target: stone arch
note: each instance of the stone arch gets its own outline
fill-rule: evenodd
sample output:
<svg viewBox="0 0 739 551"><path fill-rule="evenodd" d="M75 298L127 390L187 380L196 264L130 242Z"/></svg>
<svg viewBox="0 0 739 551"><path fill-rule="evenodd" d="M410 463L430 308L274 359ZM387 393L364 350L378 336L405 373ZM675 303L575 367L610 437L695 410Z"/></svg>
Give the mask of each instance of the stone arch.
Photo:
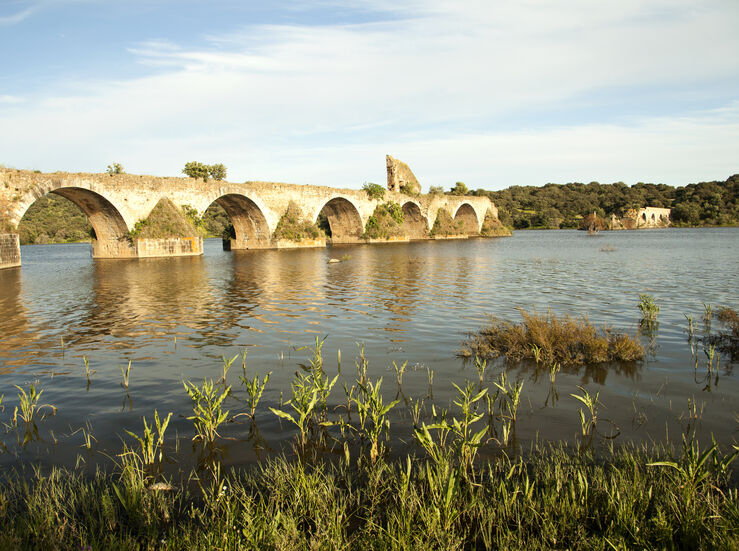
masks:
<svg viewBox="0 0 739 551"><path fill-rule="evenodd" d="M19 221L34 202L49 193L53 193L68 199L80 208L87 217L98 241L113 241L122 239L127 233L129 229L120 211L107 199L101 195L91 190L79 187L60 187L34 193L34 198L25 205L20 212Z"/></svg>
<svg viewBox="0 0 739 551"><path fill-rule="evenodd" d="M402 206L404 217L402 227L404 235L412 239L422 239L427 237L429 228L427 217L424 216L418 204L413 201L407 201Z"/></svg>
<svg viewBox="0 0 739 551"><path fill-rule="evenodd" d="M265 215L257 204L251 199L243 195L234 193L228 193L216 198L211 204L217 203L225 210L229 217L233 226L235 235L226 248L238 249L267 248L270 244L270 230ZM224 245L228 242L224 240Z"/></svg>
<svg viewBox="0 0 739 551"><path fill-rule="evenodd" d="M480 223L475 209L468 203L462 203L457 209L454 216L454 220L455 224L459 225L463 233L470 235L476 235L479 233Z"/></svg>
<svg viewBox="0 0 739 551"><path fill-rule="evenodd" d="M343 197L334 197L323 205L319 212L316 215L317 221L322 214L326 219L328 226L328 232L332 242L336 243L355 242L359 240L364 231L362 219L358 209L351 201Z"/></svg>

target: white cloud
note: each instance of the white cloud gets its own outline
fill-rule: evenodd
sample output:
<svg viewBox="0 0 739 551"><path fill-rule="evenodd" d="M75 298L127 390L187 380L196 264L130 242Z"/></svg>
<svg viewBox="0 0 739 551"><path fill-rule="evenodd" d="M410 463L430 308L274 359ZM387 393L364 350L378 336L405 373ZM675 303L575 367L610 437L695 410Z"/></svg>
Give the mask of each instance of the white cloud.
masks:
<svg viewBox="0 0 739 551"><path fill-rule="evenodd" d="M472 188L576 180L652 180L676 183L723 176L739 148L737 104L726 100L737 88L716 89L715 82L739 80L739 56L726 54L739 51L739 13L730 2L588 2L577 0L567 3L439 2L374 4L397 14L391 21L346 25L303 26L261 25L211 38L211 47L196 49L162 39L133 46L130 51L146 64L160 69L157 75L116 82L80 82L75 96L52 97L38 91L24 104L0 106L1 149L13 164L45 169L101 170L112 161L121 162L131 171L177 174L186 160L223 161L233 180L266 179L357 187L365 180L383 181L385 152L409 162L426 185L446 185L464 179ZM728 105L723 110L697 109L694 114L636 118L610 113L621 92L637 105L642 87L669 101L674 91ZM538 123L532 113L544 118L563 109L574 119L568 124ZM526 120L526 130L510 130L516 120ZM600 104L602 94L609 95L611 105ZM588 116L578 106L588 105Z"/></svg>
<svg viewBox="0 0 739 551"><path fill-rule="evenodd" d="M0 25L12 25L17 24L23 21L35 12L35 7L29 7L14 14L4 16L0 16Z"/></svg>

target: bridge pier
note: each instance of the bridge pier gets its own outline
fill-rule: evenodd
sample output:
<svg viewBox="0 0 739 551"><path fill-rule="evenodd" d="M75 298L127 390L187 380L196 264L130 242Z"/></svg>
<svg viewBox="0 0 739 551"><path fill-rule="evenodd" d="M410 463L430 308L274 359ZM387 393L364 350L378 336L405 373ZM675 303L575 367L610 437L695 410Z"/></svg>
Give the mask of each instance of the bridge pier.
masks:
<svg viewBox="0 0 739 551"><path fill-rule="evenodd" d="M6 268L17 267L21 265L20 247L18 234L0 234L0 269Z"/></svg>
<svg viewBox="0 0 739 551"><path fill-rule="evenodd" d="M225 251L254 249L265 249L276 248L271 239L256 239L252 238L246 239L237 239L223 240L223 247Z"/></svg>
<svg viewBox="0 0 739 551"><path fill-rule="evenodd" d="M203 255L203 242L202 237L183 237L181 238L146 239L135 239L131 241L124 239L93 240L92 245L92 258L118 259L131 258L146 258L180 256L192 256Z"/></svg>

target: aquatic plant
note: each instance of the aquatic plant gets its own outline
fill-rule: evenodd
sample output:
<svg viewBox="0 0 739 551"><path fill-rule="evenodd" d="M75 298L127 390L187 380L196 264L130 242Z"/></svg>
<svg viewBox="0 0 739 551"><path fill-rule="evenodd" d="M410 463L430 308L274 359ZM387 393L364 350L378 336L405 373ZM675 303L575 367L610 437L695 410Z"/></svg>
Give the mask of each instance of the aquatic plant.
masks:
<svg viewBox="0 0 739 551"><path fill-rule="evenodd" d="M396 399L388 404L384 404L381 392L382 377L373 385L371 381L359 386L359 395L353 400L356 405L360 422L360 432L366 437L370 444L370 459L373 464L384 452L384 445L380 439L383 433L389 428L390 424L386 414L400 401Z"/></svg>
<svg viewBox="0 0 739 551"><path fill-rule="evenodd" d="M18 392L17 396L19 401L20 410L16 405L13 416L15 426L17 426L17 420L18 416L27 425L33 425L39 418L38 416L42 410L50 409L54 415L56 408L49 404L39 404L40 398L44 391L42 390L37 392L35 384L31 383L27 393L21 386L14 385Z"/></svg>
<svg viewBox="0 0 739 551"><path fill-rule="evenodd" d="M597 407L598 405L599 391L593 397L583 386L578 386L583 395L569 394L584 405L588 413L589 417L587 419L583 409L578 407L578 412L581 428L581 433L580 435L583 441L587 438L588 442L592 440L593 434L597 425L598 415Z"/></svg>
<svg viewBox="0 0 739 551"><path fill-rule="evenodd" d="M399 389L402 385L402 382L404 373L407 366L407 361L403 362L403 364L399 367L394 360L393 365L396 375L397 382Z"/></svg>
<svg viewBox="0 0 739 551"><path fill-rule="evenodd" d="M122 380L121 386L126 389L130 388L129 387L130 374L132 367L132 362L133 361L129 360L127 368L124 370L123 366L119 364L119 368L122 374L123 382Z"/></svg>
<svg viewBox="0 0 739 551"><path fill-rule="evenodd" d="M642 314L642 319L648 322L656 322L659 311L659 306L654 302L654 298L650 295L640 293L638 306Z"/></svg>
<svg viewBox="0 0 739 551"><path fill-rule="evenodd" d="M163 456L164 434L167 428L172 415L171 411L162 423L159 417L158 412L155 408L154 413L154 420L151 426L147 423L146 417L142 417L144 428L143 434L141 436L131 431L126 430L126 433L138 441L140 448L138 452L131 449L123 452L122 457L131 454L135 454L140 461L142 467L149 476L154 476L160 472ZM156 427L156 433L153 431Z"/></svg>
<svg viewBox="0 0 739 551"><path fill-rule="evenodd" d="M192 402L193 415L186 418L192 421L196 433L192 440L201 442L208 446L212 446L219 435L218 429L228 418L229 411L222 411L223 402L229 394L231 387L226 387L219 392L212 380L205 379L200 387L189 381L183 383L185 389Z"/></svg>
<svg viewBox="0 0 739 551"><path fill-rule="evenodd" d="M503 355L509 363L529 359L550 364L557 362L563 367L576 367L614 361L628 362L643 359L644 349L637 339L626 333L617 332L607 326L599 329L589 323L587 318L576 319L569 316L557 317L551 311L546 314L530 313L519 310L523 319L522 323L518 324L492 317L489 325L472 334L463 343L460 355L468 357L474 355L484 358L493 358Z"/></svg>
<svg viewBox="0 0 739 551"><path fill-rule="evenodd" d="M252 380L244 376L240 376L240 379L244 385L247 392L247 404L249 408L249 414L252 419L254 419L257 407L272 372L268 372L261 381L259 375L257 372Z"/></svg>

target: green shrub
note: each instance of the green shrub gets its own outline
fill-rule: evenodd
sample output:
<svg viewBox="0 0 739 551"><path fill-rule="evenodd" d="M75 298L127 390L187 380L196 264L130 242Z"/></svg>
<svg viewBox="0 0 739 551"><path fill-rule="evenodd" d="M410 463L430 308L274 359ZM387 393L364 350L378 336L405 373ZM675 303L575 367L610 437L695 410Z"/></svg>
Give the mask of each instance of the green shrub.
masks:
<svg viewBox="0 0 739 551"><path fill-rule="evenodd" d="M143 239L147 238L158 239L177 237L192 237L199 236L200 232L196 226L187 218L186 214L179 209L167 198L162 198L152 210L146 219L138 221L129 233L130 239Z"/></svg>
<svg viewBox="0 0 739 551"><path fill-rule="evenodd" d="M227 173L226 166L221 163L209 165L194 161L186 163L182 172L192 178L202 178L205 183L210 178L216 180L225 180Z"/></svg>
<svg viewBox="0 0 739 551"><path fill-rule="evenodd" d="M380 200L384 198L385 193L385 189L381 185L369 182L365 182L362 188L367 194L370 199Z"/></svg>
<svg viewBox="0 0 739 551"><path fill-rule="evenodd" d="M467 186L462 182L456 182L454 187L450 191L451 195L461 196L469 194L469 190Z"/></svg>
<svg viewBox="0 0 739 551"><path fill-rule="evenodd" d="M397 203L389 201L377 206L375 210L366 223L364 237L366 239L387 239L391 237L402 235L402 225L404 218L404 214L401 206Z"/></svg>
<svg viewBox="0 0 739 551"><path fill-rule="evenodd" d="M303 239L316 239L324 235L322 231L315 222L311 222L303 218L302 212L299 206L294 201L290 201L286 210L280 219L274 233L274 237L278 239L284 239L294 241L300 241Z"/></svg>
<svg viewBox="0 0 739 551"><path fill-rule="evenodd" d="M432 237L438 235L442 236L457 235L463 233L463 223L461 220L455 223L455 222L449 213L444 208L439 208L437 212L437 216L432 228L431 233Z"/></svg>
<svg viewBox="0 0 739 551"><path fill-rule="evenodd" d="M492 210L487 210L480 234L481 236L490 237L511 236L511 231L503 225L499 219L493 215Z"/></svg>

